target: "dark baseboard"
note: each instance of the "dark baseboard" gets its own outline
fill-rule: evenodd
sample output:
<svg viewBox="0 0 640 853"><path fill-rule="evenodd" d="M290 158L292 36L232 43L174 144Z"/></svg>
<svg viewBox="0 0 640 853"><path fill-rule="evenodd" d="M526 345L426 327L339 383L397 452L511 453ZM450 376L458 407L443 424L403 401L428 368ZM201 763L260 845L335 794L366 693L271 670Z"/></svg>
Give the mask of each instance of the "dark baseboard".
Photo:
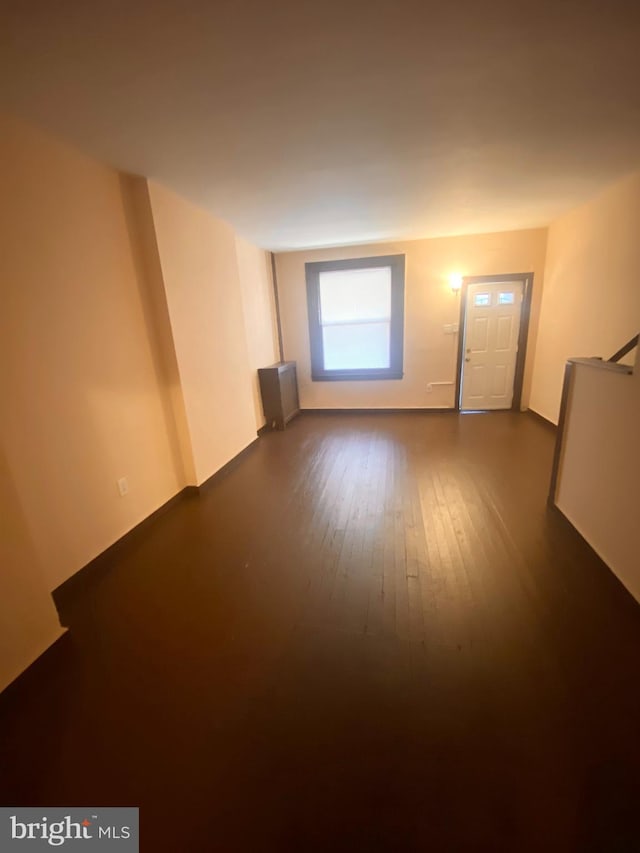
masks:
<svg viewBox="0 0 640 853"><path fill-rule="evenodd" d="M363 415L382 414L397 414L418 413L422 414L429 413L437 414L448 413L456 413L456 409L452 407L444 408L431 408L425 407L423 408L328 408L308 409L304 408L300 410L302 414L334 415L355 414Z"/></svg>
<svg viewBox="0 0 640 853"><path fill-rule="evenodd" d="M573 535L590 551L593 558L599 562L608 575L611 583L623 591L629 605L633 609L637 611L640 606L639 602L625 585L621 579L606 561L602 558L585 537L575 526L559 506L555 502L547 504L547 511L558 518L571 529Z"/></svg>
<svg viewBox="0 0 640 853"><path fill-rule="evenodd" d="M545 417L529 407L526 411L527 414L531 416L537 421L555 432L557 431L557 425Z"/></svg>
<svg viewBox="0 0 640 853"><path fill-rule="evenodd" d="M188 492L188 486L175 495L117 540L110 546L52 591L52 597L60 615L65 603L71 598L75 597L85 585L104 573L122 548L140 535L161 516L183 499ZM63 626L67 626L62 621Z"/></svg>
<svg viewBox="0 0 640 853"><path fill-rule="evenodd" d="M253 441L206 480L198 486L190 486L186 487L187 493L191 495L197 495L208 489L225 478L230 472L234 470L245 457L254 450L260 438L256 437Z"/></svg>
<svg viewBox="0 0 640 853"><path fill-rule="evenodd" d="M59 613L63 626L67 627L62 620L62 615L66 604L77 597L83 589L109 570L121 549L143 533L151 525L180 501L198 496L226 477L256 445L259 439L257 438L199 486L187 486L167 501L69 578L52 591L52 596Z"/></svg>
<svg viewBox="0 0 640 853"><path fill-rule="evenodd" d="M72 642L69 631L64 631L12 681L0 692L0 714L5 713L14 700L18 700L26 695L30 695L34 702L41 701L43 681L50 679L52 661L61 660L67 658L68 645ZM66 666L62 672L68 672ZM61 685L59 680L55 687ZM63 673L62 679L66 678Z"/></svg>
<svg viewBox="0 0 640 853"><path fill-rule="evenodd" d="M258 437L260 437L272 431L270 425L266 424L264 425L258 429L257 433Z"/></svg>

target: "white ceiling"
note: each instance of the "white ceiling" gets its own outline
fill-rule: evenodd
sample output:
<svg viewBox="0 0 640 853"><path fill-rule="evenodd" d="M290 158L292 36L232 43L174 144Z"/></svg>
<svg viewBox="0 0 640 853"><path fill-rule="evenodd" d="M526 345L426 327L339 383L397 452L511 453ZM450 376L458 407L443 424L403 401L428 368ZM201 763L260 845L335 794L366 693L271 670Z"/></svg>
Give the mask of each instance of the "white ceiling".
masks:
<svg viewBox="0 0 640 853"><path fill-rule="evenodd" d="M0 101L6 108L48 128L121 169L149 175L224 218L258 246L278 249L524 228L543 225L608 182L640 166L640 3L584 0L463 0L456 2L353 0L108 0L5 0L0 37Z"/></svg>

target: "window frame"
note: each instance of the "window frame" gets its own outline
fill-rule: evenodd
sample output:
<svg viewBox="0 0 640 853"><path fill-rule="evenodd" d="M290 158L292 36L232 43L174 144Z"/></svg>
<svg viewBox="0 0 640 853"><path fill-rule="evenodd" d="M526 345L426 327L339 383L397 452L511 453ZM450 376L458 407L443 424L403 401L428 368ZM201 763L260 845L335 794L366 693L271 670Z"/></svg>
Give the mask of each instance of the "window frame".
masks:
<svg viewBox="0 0 640 853"><path fill-rule="evenodd" d="M312 381L397 380L403 377L405 254L391 255L305 263ZM391 307L389 327L390 353L389 368L369 368L325 369L322 329L320 309L320 273L336 271L379 268L388 266L391 270Z"/></svg>

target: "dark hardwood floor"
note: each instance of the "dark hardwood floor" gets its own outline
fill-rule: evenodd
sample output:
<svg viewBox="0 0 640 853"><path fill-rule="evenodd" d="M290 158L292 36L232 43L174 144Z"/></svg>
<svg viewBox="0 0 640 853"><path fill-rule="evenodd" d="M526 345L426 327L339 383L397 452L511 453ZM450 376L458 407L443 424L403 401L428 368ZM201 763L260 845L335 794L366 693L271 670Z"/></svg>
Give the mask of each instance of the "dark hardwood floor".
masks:
<svg viewBox="0 0 640 853"><path fill-rule="evenodd" d="M552 431L526 414L489 414L302 415L283 433L266 434L236 469L204 493L179 502L111 557L108 565L61 597L61 613L70 633L0 698L1 752L0 802L5 804L140 805L143 851L500 851L640 851L640 608L559 514L545 507L554 438Z"/></svg>

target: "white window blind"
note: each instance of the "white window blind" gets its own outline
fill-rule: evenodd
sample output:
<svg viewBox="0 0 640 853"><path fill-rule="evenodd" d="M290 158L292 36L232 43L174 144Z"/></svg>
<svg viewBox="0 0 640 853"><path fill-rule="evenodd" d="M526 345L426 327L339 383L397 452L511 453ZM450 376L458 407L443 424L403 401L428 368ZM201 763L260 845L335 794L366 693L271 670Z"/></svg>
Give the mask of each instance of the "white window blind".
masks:
<svg viewBox="0 0 640 853"><path fill-rule="evenodd" d="M319 278L320 323L323 336L324 370L365 369L389 368L390 364L391 278L391 267L377 267L362 269L350 269L321 272Z"/></svg>

